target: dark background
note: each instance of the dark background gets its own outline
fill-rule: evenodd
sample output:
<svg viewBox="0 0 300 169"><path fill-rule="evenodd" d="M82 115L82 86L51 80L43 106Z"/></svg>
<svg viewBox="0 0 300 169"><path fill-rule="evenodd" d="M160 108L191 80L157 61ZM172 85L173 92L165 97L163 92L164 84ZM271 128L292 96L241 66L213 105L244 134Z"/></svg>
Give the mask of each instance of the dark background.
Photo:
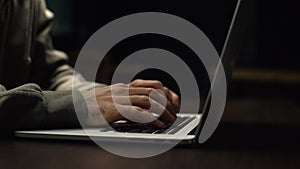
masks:
<svg viewBox="0 0 300 169"><path fill-rule="evenodd" d="M251 0L248 6L249 11L249 15L247 19L248 29L243 42L240 54L236 61L236 66L234 70L229 95L237 97L268 97L272 98L276 97L299 98L300 70L300 60L298 48L300 33L298 5L297 1L288 0L284 2L280 1L269 1ZM125 15L138 12L153 11L159 11L174 14L187 19L198 26L210 39L220 54L227 30L226 28L230 18L222 17L232 12L233 0L213 1L191 1L187 2L165 1L131 1L127 2L113 1L91 1L52 0L48 2L48 6L56 15L56 19L53 30L54 42L56 48L63 50L70 55L70 64L73 65L80 50L84 44L92 34L104 25L115 19ZM174 47L174 40L153 36L137 36L123 42L113 55L111 64L107 64L108 69L116 66L120 59L137 50L147 47L161 47L165 49L173 51L183 46ZM110 82L105 75L111 75L112 70L107 72L100 74L103 78L99 80L108 83Z"/></svg>
<svg viewBox="0 0 300 169"><path fill-rule="evenodd" d="M253 0L253 5L249 6L252 11L249 21L249 29L246 42L243 47L242 52L237 62L237 67L246 68L252 68L286 70L300 70L298 48L299 41L299 19L298 2L290 0L284 2L280 1L265 1ZM162 2L156 1L147 1L143 2L133 1L128 2L110 1L109 2L86 0L88 1L54 0L48 1L48 6L56 15L56 24L53 32L56 47L68 51L79 50L90 36L103 25L119 17L129 13L149 11L162 11L176 14L182 17L185 15L195 20L200 17L201 4L205 5L209 10L212 4L214 9L219 11L231 5L225 4L230 1L214 1L217 4L206 2L195 2L183 3L166 1ZM216 18L211 12L206 14L205 18L212 20ZM215 29L211 25L210 29ZM223 34L223 32L218 33Z"/></svg>
<svg viewBox="0 0 300 169"><path fill-rule="evenodd" d="M300 135L298 134L300 129L300 84L299 29L299 6L297 1L288 0L284 1L252 0L249 6L248 31L242 44L242 48L237 60L228 92L228 103L222 121L210 144L219 147L238 147L254 149L259 148L266 148L283 150L299 150ZM53 31L54 43L56 48L63 50L70 55L70 65L74 64L79 51L91 35L103 25L126 14L147 11L161 11L179 14L193 22L197 22L199 17L208 22L217 20L219 16L213 15L214 11L209 11L213 7L216 11L231 12L227 7L230 1L204 1L207 6L199 7L202 2L139 1L120 2L116 1L96 1L48 0L48 6L56 15L56 20ZM221 28L226 25L227 21L221 20L210 24L216 24L202 29L209 37L220 53L222 46L222 39L225 35ZM159 41L161 37L150 37L144 36L126 40L136 45L135 50L155 44ZM148 43L136 43L143 39ZM121 57L119 52L115 54L116 58ZM223 138L231 138L224 142ZM198 16L201 12L206 14ZM172 44L171 40L166 40ZM166 44L166 48L171 47Z"/></svg>

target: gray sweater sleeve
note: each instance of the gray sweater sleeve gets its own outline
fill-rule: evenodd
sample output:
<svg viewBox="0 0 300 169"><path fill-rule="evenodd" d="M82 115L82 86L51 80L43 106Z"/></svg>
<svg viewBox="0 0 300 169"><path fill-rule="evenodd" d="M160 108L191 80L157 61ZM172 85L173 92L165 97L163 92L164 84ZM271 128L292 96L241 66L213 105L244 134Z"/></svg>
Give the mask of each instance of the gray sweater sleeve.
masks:
<svg viewBox="0 0 300 169"><path fill-rule="evenodd" d="M34 38L34 46L32 58L32 64L31 77L32 81L40 86L44 90L72 90L72 82L74 88L81 91L89 89L96 85L99 86L104 86L104 84L95 83L86 81L81 75L80 73L74 72L73 68L68 65L68 56L64 52L56 50L53 46L52 41L50 34L53 24L54 18L54 14L48 10L44 2L46 1L40 0L38 4L39 11L38 18L36 18L37 28Z"/></svg>
<svg viewBox="0 0 300 169"><path fill-rule="evenodd" d="M66 54L60 51L54 49L49 33L53 24L53 14L47 10L44 0L37 0L37 4L38 12L34 20L35 25L34 30L32 53L31 57L32 61L30 72L30 78L27 82L31 82L35 84L28 84L15 88L7 90L0 83L0 129L1 134L6 133L13 133L14 130L39 129L60 128L66 128L81 127L74 109L74 104L80 108L78 115L82 116L81 119L84 119L86 115L86 107L84 99L79 91L86 90L98 84L88 82L78 73L73 74L74 70L67 64L68 58ZM77 91L73 93L77 96L72 97L72 82ZM73 98L78 99L73 101Z"/></svg>
<svg viewBox="0 0 300 169"><path fill-rule="evenodd" d="M78 120L77 115L82 116L79 118L83 119L86 118L86 106L84 101L80 92L74 92L76 100L73 101L72 96L72 91L42 91L38 85L32 84L27 84L11 90L7 90L2 86L0 84L0 129L2 134L5 133L9 134L15 130L35 129L39 129L60 128L60 127L67 128L79 127L80 125ZM78 111L76 116L74 108L74 104L81 105L77 107L83 108Z"/></svg>

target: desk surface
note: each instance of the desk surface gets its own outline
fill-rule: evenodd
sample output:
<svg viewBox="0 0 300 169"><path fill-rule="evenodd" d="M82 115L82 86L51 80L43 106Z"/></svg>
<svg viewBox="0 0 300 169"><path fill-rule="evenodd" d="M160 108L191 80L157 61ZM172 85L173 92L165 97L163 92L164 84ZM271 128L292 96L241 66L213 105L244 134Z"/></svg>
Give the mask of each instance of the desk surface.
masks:
<svg viewBox="0 0 300 169"><path fill-rule="evenodd" d="M300 156L299 151L294 150L270 149L232 149L212 148L190 147L177 147L159 156L143 159L131 159L119 157L103 150L97 146L90 143L68 142L20 140L16 141L13 141L1 141L0 144L1 149L0 156L0 167L3 169L22 169L26 168L35 169L50 169L83 168L92 169L101 168L105 169L114 168L143 168L147 169L160 168L197 168L236 169L243 168L256 169L260 168L265 169L270 168L277 169L299 168L300 164L299 160Z"/></svg>
<svg viewBox="0 0 300 169"><path fill-rule="evenodd" d="M115 168L143 168L147 169L160 168L200 168L235 169L243 168L256 169L260 168L265 169L269 168L278 169L300 168L300 142L299 125L295 124L291 125L287 125L282 122L274 124L268 123L248 123L244 121L232 123L228 118L230 115L225 112L223 120L213 137L206 143L201 145L185 146L179 146L159 156L143 159L133 159L123 158L109 153L99 147L91 142L66 141L50 140L18 139L0 140L0 169L22 169L26 168L31 169L77 169L84 168L91 169L102 168L106 169ZM293 109L297 106L297 102L286 102L294 105ZM235 111L240 109L228 107L230 111ZM243 105L239 100L238 105ZM273 101L271 105L276 105ZM298 105L297 111L300 110Z"/></svg>

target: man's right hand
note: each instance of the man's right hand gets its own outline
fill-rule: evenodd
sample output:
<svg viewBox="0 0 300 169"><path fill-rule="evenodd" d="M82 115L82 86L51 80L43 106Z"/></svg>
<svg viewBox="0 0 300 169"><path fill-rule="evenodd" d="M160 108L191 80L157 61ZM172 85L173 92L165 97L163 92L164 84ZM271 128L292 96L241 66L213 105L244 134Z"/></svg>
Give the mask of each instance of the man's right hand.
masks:
<svg viewBox="0 0 300 169"><path fill-rule="evenodd" d="M157 81L143 80L136 80L128 84L117 84L92 90L82 92L84 98L86 102L88 110L88 116L86 124L88 126L95 127L100 126L106 124L99 113L100 111L108 124L112 123L119 120L124 119L123 115L126 114L126 117L131 117L127 120L140 121L147 121L159 128L163 127L166 124L174 122L176 118L176 114L180 108L180 104L179 97L173 92L167 88L163 86L161 82ZM151 105L155 107L153 110L162 111L162 113L159 119L151 113L147 111ZM93 96L96 96L97 105L92 105ZM131 102L132 103L127 103L128 96ZM129 97L127 94L129 89ZM118 110L122 110L121 114ZM158 114L161 112L153 112Z"/></svg>

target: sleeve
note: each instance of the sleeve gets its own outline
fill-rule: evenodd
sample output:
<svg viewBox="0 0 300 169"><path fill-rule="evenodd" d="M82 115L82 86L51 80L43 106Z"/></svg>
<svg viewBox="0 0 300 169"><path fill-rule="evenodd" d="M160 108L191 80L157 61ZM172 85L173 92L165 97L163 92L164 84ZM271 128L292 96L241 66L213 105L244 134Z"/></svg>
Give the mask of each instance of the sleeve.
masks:
<svg viewBox="0 0 300 169"><path fill-rule="evenodd" d="M83 116L79 119L85 119L87 110L85 101L82 95L79 91L87 90L95 86L102 86L102 84L97 84L86 81L78 72L73 76L74 70L67 64L68 58L65 53L55 50L52 44L49 33L51 29L53 20L53 14L49 11L47 9L43 0L36 1L35 25L33 29L37 29L34 34L33 40L32 53L31 84L27 84L10 90L6 90L5 87L0 85L0 129L1 135L10 134L15 130L39 129L62 128L69 128L80 127L79 121L77 116ZM78 91L72 93L72 80ZM80 108L79 112L75 113L74 104ZM78 100L73 100L74 97Z"/></svg>
<svg viewBox="0 0 300 169"><path fill-rule="evenodd" d="M75 88L81 91L89 89L95 86L106 86L103 84L95 83L86 81L81 75L80 73L74 71L68 64L68 59L67 55L63 52L54 49L50 35L50 32L53 24L54 14L47 9L44 1L40 0L38 4L38 12L37 31L34 46L33 63L32 74L34 82L40 85L43 90L72 90L72 81Z"/></svg>
<svg viewBox="0 0 300 169"><path fill-rule="evenodd" d="M77 117L78 114L82 120L86 118L86 107L85 102L80 92L74 93L77 100L73 100L71 91L42 91L38 85L34 84L27 84L11 90L7 90L2 86L0 84L0 129L2 134L4 133L8 134L13 132L15 130L40 129L58 128L62 127L67 128L71 128L80 126ZM74 104L81 105L77 107L83 108L78 111L76 116L74 108Z"/></svg>

